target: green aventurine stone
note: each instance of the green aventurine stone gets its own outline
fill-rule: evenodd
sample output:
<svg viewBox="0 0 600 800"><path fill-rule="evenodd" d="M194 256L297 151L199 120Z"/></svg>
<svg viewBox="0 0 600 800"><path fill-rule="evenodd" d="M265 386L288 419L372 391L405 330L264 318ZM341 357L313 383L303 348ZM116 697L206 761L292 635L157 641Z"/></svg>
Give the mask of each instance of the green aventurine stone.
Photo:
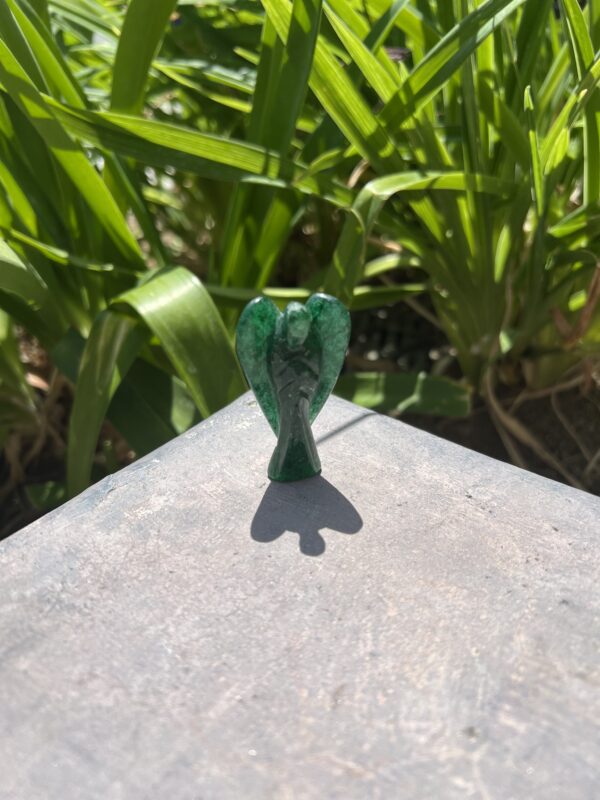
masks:
<svg viewBox="0 0 600 800"><path fill-rule="evenodd" d="M268 470L269 479L277 481L294 481L320 474L321 468L311 426L333 389L343 364L350 334L350 316L343 304L334 298L324 294L315 294L304 304L291 302L282 314L268 298L262 297L251 301L243 311L237 328L236 347L238 356L248 382L261 408L278 439Z"/></svg>

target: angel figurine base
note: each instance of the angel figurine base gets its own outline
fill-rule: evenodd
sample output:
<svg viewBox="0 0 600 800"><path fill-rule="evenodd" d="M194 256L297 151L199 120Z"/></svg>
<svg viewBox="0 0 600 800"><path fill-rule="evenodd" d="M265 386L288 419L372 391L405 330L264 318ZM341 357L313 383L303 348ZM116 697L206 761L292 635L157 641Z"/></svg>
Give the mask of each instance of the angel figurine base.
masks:
<svg viewBox="0 0 600 800"><path fill-rule="evenodd" d="M251 301L243 311L237 328L236 347L242 368L262 410L277 437L277 444L269 465L268 476L273 481L296 481L320 474L321 466L311 426L332 391L342 367L350 336L350 316L343 304L334 298L324 294L315 294L304 304L291 302L282 314L268 298L262 297Z"/></svg>

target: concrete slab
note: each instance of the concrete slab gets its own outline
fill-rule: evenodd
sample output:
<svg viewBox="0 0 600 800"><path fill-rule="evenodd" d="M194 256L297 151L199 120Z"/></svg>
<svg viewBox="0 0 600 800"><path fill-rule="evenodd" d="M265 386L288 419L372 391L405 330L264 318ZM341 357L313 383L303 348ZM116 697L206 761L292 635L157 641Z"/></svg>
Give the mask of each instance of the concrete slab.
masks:
<svg viewBox="0 0 600 800"><path fill-rule="evenodd" d="M330 400L316 425L324 476L293 485L269 485L265 472L275 439L251 398L246 396L223 412L0 544L0 799L7 800L186 800L354 798L524 800L596 800L600 795L600 500L492 460L337 399Z"/></svg>

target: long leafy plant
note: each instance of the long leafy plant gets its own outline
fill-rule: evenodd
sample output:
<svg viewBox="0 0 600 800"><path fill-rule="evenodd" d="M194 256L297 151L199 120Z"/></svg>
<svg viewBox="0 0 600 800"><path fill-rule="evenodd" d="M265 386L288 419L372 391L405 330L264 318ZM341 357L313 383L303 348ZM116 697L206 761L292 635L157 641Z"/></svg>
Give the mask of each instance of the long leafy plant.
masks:
<svg viewBox="0 0 600 800"><path fill-rule="evenodd" d="M406 300L421 310L426 299L455 350L467 382L486 397L502 425L508 420L496 398L496 381L525 364L530 381L546 382L597 353L599 161L600 1L593 0L583 12L575 0L563 0L557 17L551 0L327 0L237 0L201 3L154 0L149 15L146 0L8 0L0 5L0 319L0 432L36 425L35 398L19 367L10 319L38 338L76 388L68 448L68 490L79 492L89 480L99 430L106 413L138 453L145 453L243 392L243 382L232 348L232 331L239 309L259 291L283 303L323 287L358 309ZM347 378L344 390L373 405L393 386L394 376ZM297 245L303 262L291 284L285 272ZM447 396L450 410L466 407L464 391ZM419 379L408 394L414 399L428 397Z"/></svg>

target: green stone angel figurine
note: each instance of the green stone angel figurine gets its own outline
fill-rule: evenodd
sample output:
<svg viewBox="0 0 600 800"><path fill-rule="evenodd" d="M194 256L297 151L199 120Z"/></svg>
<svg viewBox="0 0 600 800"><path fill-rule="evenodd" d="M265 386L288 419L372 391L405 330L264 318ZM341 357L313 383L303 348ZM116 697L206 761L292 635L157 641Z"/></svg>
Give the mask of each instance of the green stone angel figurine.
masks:
<svg viewBox="0 0 600 800"><path fill-rule="evenodd" d="M292 301L282 314L270 299L261 297L250 302L243 311L237 327L236 349L242 368L262 410L278 439L268 470L269 479L276 481L291 481L304 479L321 473L321 466L311 428L312 423L324 405L336 382L343 364L350 334L350 315L342 303L326 294L315 294L304 305Z"/></svg>

